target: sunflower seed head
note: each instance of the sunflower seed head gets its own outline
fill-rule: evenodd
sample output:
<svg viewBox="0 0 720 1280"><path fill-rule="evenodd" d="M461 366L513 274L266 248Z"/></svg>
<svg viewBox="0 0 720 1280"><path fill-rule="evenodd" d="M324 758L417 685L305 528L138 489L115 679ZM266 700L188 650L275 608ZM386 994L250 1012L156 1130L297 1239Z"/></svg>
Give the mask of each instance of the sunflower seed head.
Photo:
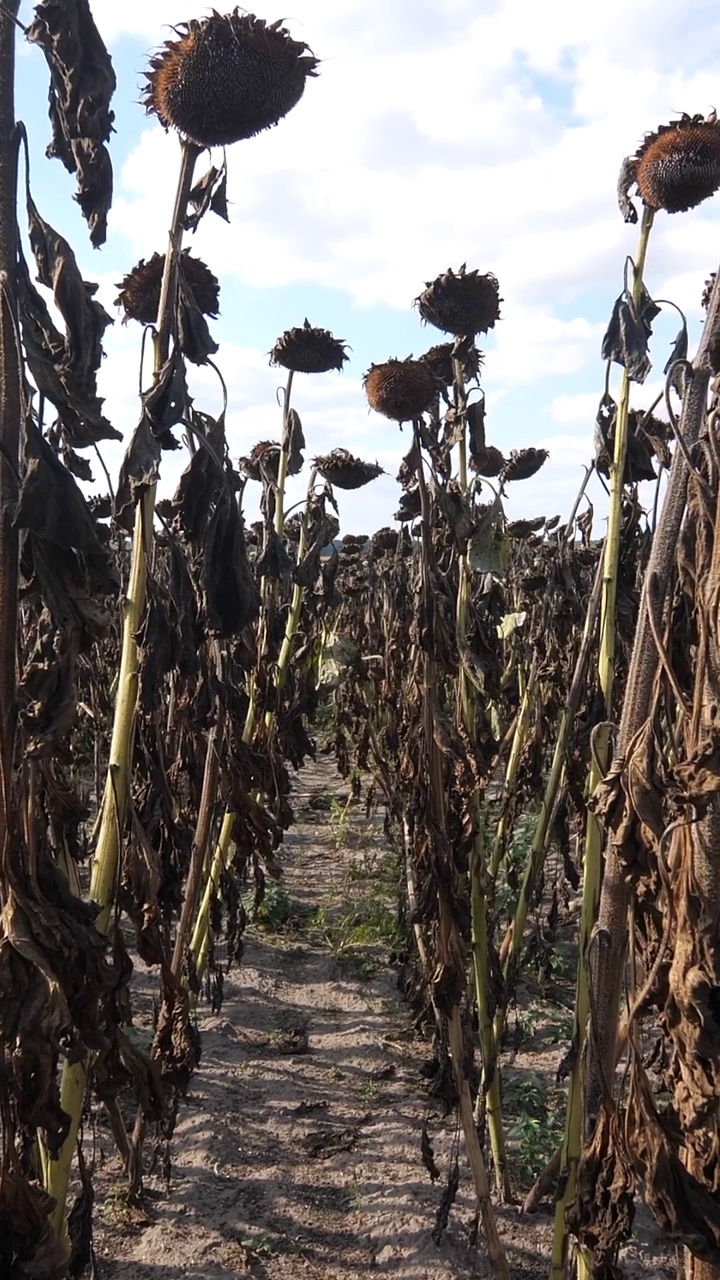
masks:
<svg viewBox="0 0 720 1280"><path fill-rule="evenodd" d="M711 112L710 117L682 115L679 120L660 126L652 133L647 134L636 153L623 162L618 189L620 207L627 221L635 221L634 208L627 194L634 185L647 208L673 213L687 211L714 194L720 187L720 124Z"/></svg>
<svg viewBox="0 0 720 1280"><path fill-rule="evenodd" d="M116 287L121 290L114 304L122 308L124 312L123 321L135 320L143 324L154 324L157 319L165 260L165 254L155 253L146 263L143 259L132 269ZM180 257L179 268L181 277L191 290L195 301L204 315L216 317L219 310L219 281L201 259L191 256L189 250L184 250Z"/></svg>
<svg viewBox="0 0 720 1280"><path fill-rule="evenodd" d="M410 358L403 360L392 359L385 363L372 366L365 375L363 383L367 398L371 407L384 416L398 422L403 422L417 419L432 406L438 394L438 383L432 370L425 361Z"/></svg>
<svg viewBox="0 0 720 1280"><path fill-rule="evenodd" d="M176 29L179 39L167 41L151 62L143 99L147 112L154 113L166 128L173 128L201 147L222 146L253 136L276 124L301 100L307 78L317 74L317 62L305 43L293 40L280 21L270 24L237 8L225 17L214 11L206 18L181 24Z"/></svg>
<svg viewBox="0 0 720 1280"><path fill-rule="evenodd" d="M489 332L500 317L499 305L501 301L498 281L492 273L481 274L476 270L468 272L464 263L456 274L451 268L426 285L425 290L414 300L423 320L445 332L460 335L472 335Z"/></svg>
<svg viewBox="0 0 720 1280"><path fill-rule="evenodd" d="M342 370L343 365L348 358L345 342L334 337L329 330L313 327L306 318L302 326L285 331L278 340L270 353L270 363L299 373L321 373L333 370Z"/></svg>

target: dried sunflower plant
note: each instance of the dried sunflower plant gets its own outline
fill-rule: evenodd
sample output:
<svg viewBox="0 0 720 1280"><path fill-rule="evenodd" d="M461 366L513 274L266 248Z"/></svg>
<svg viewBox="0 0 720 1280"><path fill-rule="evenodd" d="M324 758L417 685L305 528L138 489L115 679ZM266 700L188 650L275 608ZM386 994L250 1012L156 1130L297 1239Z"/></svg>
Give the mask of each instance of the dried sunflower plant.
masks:
<svg viewBox="0 0 720 1280"><path fill-rule="evenodd" d="M167 1170L177 1111L201 1052L194 1004L201 992L219 1010L226 964L241 959L248 883L259 903L291 820L290 776L315 750L309 727L322 696L335 699L334 745L340 772L373 775L400 870L399 915L407 940L407 997L434 1047L432 1092L458 1113L492 1274L511 1275L493 1204L516 1191L502 1086L508 1017L523 973L556 927L566 885L583 892L573 1036L560 1067L570 1079L565 1139L549 1172L557 1188L552 1280L567 1276L570 1235L577 1237L579 1276L614 1276L639 1186L664 1232L683 1249L684 1280L715 1280L720 1275L718 821L718 574L720 285L710 277L704 338L691 362L684 317L666 369L665 408L634 409L631 388L649 376L651 328L660 308L645 286L646 254L655 218L693 208L720 187L720 127L714 117L685 116L648 136L620 172L620 210L634 223L633 185L643 205L637 256L629 260L603 345L606 368L592 469L609 482L607 538L595 542L583 486L571 518L506 519L507 488L539 473L548 455L536 447L505 454L485 437L484 356L476 344L501 321L500 283L491 272L448 268L414 299L420 318L444 337L421 356L372 363L363 382L370 409L410 432L395 528L339 539L341 493L372 483L382 468L339 447L305 462L307 443L296 401L301 376L342 373L348 344L307 320L280 335L268 358L285 375L277 440L262 440L234 467L228 452L224 380L220 414L202 412L188 395L188 363L214 366L222 284L184 242L204 217L228 218L226 149L277 125L299 102L319 63L285 27L237 10L182 22L152 60L143 97L148 111L178 137L178 179L167 247L147 254L117 286L122 319L144 327L153 367L141 370L140 413L114 491L88 500L78 482L93 479L87 452L118 436L96 390L107 316L69 246L34 203L24 129L15 119L13 85L18 0L0 5L0 1126L0 1275L59 1280L92 1265L92 1175L82 1128L103 1107L127 1176L130 1197L140 1197L148 1132ZM112 64L86 5L40 0L26 34L50 67L51 154L72 171L93 246L103 244L111 201ZM131 1036L129 922L137 954L160 978L154 1041L146 1055ZM190 455L174 496L157 501L162 452L186 445ZM459 1189L460 1165L455 1140L432 1234L440 1243ZM667 472L667 491L651 522L644 521L637 484ZM246 531L240 508L247 485L260 485L260 520ZM428 1117L419 1153L432 1179L439 1178ZM290 507L287 483L307 466L306 498ZM223 155L197 178L200 156L218 147ZM610 725L623 701L613 760ZM532 832L516 860L521 823ZM52 290L59 329L42 290Z"/></svg>
<svg viewBox="0 0 720 1280"><path fill-rule="evenodd" d="M704 770L714 730L714 646L708 628L718 487L713 381L717 372L718 292L713 286L707 299L708 315L700 347L691 363L684 320L665 370L667 403L676 444L665 497L647 567L612 765L606 729L598 739L591 774L572 1077L557 1210L552 1277L565 1277L569 1226L579 1239L578 1272L583 1277L611 1270L632 1228L635 1192L641 1181L649 1207L673 1240L684 1245L683 1275L696 1280L718 1276L718 1149L716 1108L707 1105L707 1083L719 1069L713 1017L703 995L719 973L714 905L719 894L716 860L711 859L714 785ZM623 367L620 401L615 405L606 386L597 421L605 442L614 436L599 671L607 720L612 720L615 601L623 485L653 457L668 465L667 430L649 413L640 415L629 410L630 383L643 381L650 367L648 344L658 307L642 281L648 237L656 215L690 210L720 188L720 128L713 116L685 116L647 136L635 155L623 163L618 189L620 208L627 222L638 221L630 191L634 184L643 204L639 252L604 341L603 356ZM652 1084L644 1055L650 1011L661 1078ZM620 1054L628 1054L627 1090L619 1097L613 1083ZM628 941L631 945L627 1007L621 1027L620 1006ZM665 1089L672 1100L665 1108L656 1099Z"/></svg>
<svg viewBox="0 0 720 1280"><path fill-rule="evenodd" d="M238 500L244 477L229 464L224 419L199 412L187 394L186 361L204 364L218 351L206 321L219 313L219 282L181 243L205 214L227 216L225 161L195 181L196 164L205 149L228 146L275 126L299 101L318 62L284 27L239 11L184 23L153 60L145 93L146 108L179 137L179 175L167 250L142 260L118 287L123 316L150 328L153 366L142 391L140 421L128 446L113 501L85 499L74 477L92 478L83 450L120 435L104 417L95 382L108 317L82 279L71 248L42 217L32 199L26 161L28 240L40 283L52 288L67 333L58 331L31 276L15 229L18 146L23 134L13 115L15 4L0 11L2 144L3 378L5 404L0 478L3 496L2 565L2 922L3 1123L0 1270L51 1277L84 1265L92 1188L80 1155L81 1200L67 1218L65 1201L88 1088L103 1100L134 1191L141 1185L142 1145L148 1118L169 1137L177 1104L199 1054L189 1004L196 978L188 943L202 877L224 803L241 829L244 856L259 878L280 836L263 798L275 795L274 774L255 753L243 752L251 695L246 679L256 650L250 629L262 603L249 562ZM74 7L66 20L56 4L40 3L26 37L43 49L51 72L52 151L78 178L78 199L95 245L102 244L112 195L112 169L106 145L112 126L113 68L86 5ZM138 952L162 974L162 1003L151 1057L141 1055L125 1033L130 966L119 925L123 910L135 924ZM162 450L177 447L179 430L189 441L191 458L172 502L155 505ZM116 1098L131 1085L141 1103L134 1134L128 1134ZM87 808L89 789L77 761L87 761L99 804L96 819ZM240 949L236 892L229 941ZM99 670L117 669L115 701ZM84 898L82 857L91 856L91 873ZM123 604L119 628L113 613L119 588ZM275 484L275 511L282 513L282 485ZM333 360L341 366L343 344L334 345ZM80 723L78 707L97 711Z"/></svg>

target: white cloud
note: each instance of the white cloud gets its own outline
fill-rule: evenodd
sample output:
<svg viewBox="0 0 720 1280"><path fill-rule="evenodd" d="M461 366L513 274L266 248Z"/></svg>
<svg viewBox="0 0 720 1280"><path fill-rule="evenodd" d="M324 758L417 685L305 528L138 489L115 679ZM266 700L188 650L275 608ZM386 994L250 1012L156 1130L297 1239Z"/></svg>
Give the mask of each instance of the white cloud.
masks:
<svg viewBox="0 0 720 1280"><path fill-rule="evenodd" d="M228 150L231 225L207 217L193 243L222 281L277 291L279 305L285 285L338 291L371 332L379 304L406 313L425 280L460 262L498 274L503 320L489 339L484 383L501 429L521 418L537 387L535 435L550 431L552 459L529 488L518 486L515 502L568 497L579 479L603 382L599 345L614 299L621 287L624 258L636 251L637 231L622 224L614 191L622 157L634 150L644 132L680 112L720 107L716 70L720 48L720 18L709 0L689 0L684 7L658 6L655 0L608 0L601 6L579 5L576 0L487 0L447 0L440 6L430 0L303 0L286 21L293 35L307 41L322 61L318 79L309 83L302 101L277 128ZM110 224L113 244L129 262L164 248L178 163L178 139L148 122L121 168ZM692 213L656 219L648 262L648 280L653 293L672 298L688 312L694 337L698 336L703 279L716 265L720 207L717 200ZM298 404L313 451L337 444L399 459L403 441L367 414L359 380L344 376L297 386ZM278 378L258 349L224 343L219 358L230 389L229 429L233 454L244 452L259 438L277 436L279 413L274 398ZM166 25L210 8L171 0L92 0L96 19L120 65L133 37L134 66L141 65L139 40L154 48L168 35ZM128 431L136 420L137 336L115 327L103 376L114 421ZM357 506L386 520L393 486L385 479ZM219 394L210 374L193 375L202 403L217 406ZM678 320L672 314L657 321L657 354L672 340ZM111 304L115 279L106 277L100 295ZM650 387L641 389L633 403L649 404Z"/></svg>
<svg viewBox="0 0 720 1280"><path fill-rule="evenodd" d="M407 307L425 278L461 261L495 271L511 304L560 305L621 277L622 258L635 239L622 224L615 202L615 185L622 156L633 150L640 135L679 107L706 110L714 71L698 68L697 46L685 39L690 12L683 21L643 0L591 9L558 0L539 9L527 0L504 0L478 19L462 0L440 11L427 5L426 23L407 3L344 8L309 0L289 26L325 55L318 81L309 83L302 102L277 129L229 150L232 224L199 237L226 271L252 286L319 285L346 290L361 306ZM147 130L123 170L112 226L129 237L138 253L164 240L169 198L177 167L177 143L156 128ZM97 18L114 30L154 30L172 7L158 1L141 6L96 5ZM668 274L689 220L681 218L670 229L659 229L656 267ZM663 77L665 40L674 40L673 75ZM711 211L706 216L708 241L718 220ZM637 29L645 38L632 45L627 32Z"/></svg>

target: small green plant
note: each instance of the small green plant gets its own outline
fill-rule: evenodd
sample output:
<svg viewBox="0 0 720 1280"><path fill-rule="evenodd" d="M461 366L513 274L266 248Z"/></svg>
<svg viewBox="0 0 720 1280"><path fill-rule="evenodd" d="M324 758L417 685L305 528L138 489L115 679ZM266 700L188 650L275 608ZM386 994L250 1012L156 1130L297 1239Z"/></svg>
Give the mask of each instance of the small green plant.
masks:
<svg viewBox="0 0 720 1280"><path fill-rule="evenodd" d="M243 899L246 910L255 924L267 929L279 929L298 919L302 913L302 908L292 897L281 881L270 881L267 886L262 901L255 907L254 894L249 894Z"/></svg>
<svg viewBox="0 0 720 1280"><path fill-rule="evenodd" d="M504 1108L510 1120L507 1131L508 1142L519 1181L524 1185L530 1185L546 1166L556 1150L562 1138L564 1121L561 1090L555 1090L539 1072L510 1076L504 1083Z"/></svg>
<svg viewBox="0 0 720 1280"><path fill-rule="evenodd" d="M273 1256L274 1250L274 1243L273 1238L269 1232L260 1232L255 1235L243 1238L240 1242L242 1247L249 1255L253 1255L260 1258Z"/></svg>
<svg viewBox="0 0 720 1280"><path fill-rule="evenodd" d="M352 819L353 800L351 796L345 801L341 801L336 797L332 797L330 803L330 823L337 850L344 849L347 845Z"/></svg>
<svg viewBox="0 0 720 1280"><path fill-rule="evenodd" d="M342 976L349 979L368 981L374 977L380 971L381 966L377 959L366 953L359 951L351 951L343 950L336 955L336 962Z"/></svg>
<svg viewBox="0 0 720 1280"><path fill-rule="evenodd" d="M349 1206L352 1210L357 1212L362 1209L365 1196L365 1187L358 1181L356 1173L353 1173L353 1180L347 1189Z"/></svg>

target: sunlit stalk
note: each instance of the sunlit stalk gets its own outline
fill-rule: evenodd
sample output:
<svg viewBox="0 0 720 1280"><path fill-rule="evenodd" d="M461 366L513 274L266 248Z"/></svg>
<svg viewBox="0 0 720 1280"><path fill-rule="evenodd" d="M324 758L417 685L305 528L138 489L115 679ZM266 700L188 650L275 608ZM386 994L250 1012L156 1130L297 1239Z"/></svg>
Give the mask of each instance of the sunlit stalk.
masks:
<svg viewBox="0 0 720 1280"><path fill-rule="evenodd" d="M566 1210L576 1196L577 1176L583 1140L584 1103L583 1098L583 1052L590 1009L589 947L598 909L601 889L603 837L600 824L592 813L588 811L587 820L574 1027L574 1063L569 1085L565 1132L562 1151L560 1181L563 1192L556 1206L551 1273L551 1280L564 1280L567 1266L568 1242ZM598 676L604 699L606 720L611 718L616 644L616 606L622 526L622 503L627 450L630 390L630 378L624 368L615 427L614 453L610 477L610 503L603 561L604 571ZM649 237L654 218L654 211L644 205L632 291L633 300L637 303L640 298ZM596 735L594 755L588 781L588 795L592 795L606 772L609 760L609 729L603 726ZM591 1280L593 1259L583 1249L578 1256L578 1280Z"/></svg>
<svg viewBox="0 0 720 1280"><path fill-rule="evenodd" d="M125 818L130 787L132 750L137 699L139 660L136 637L140 631L145 611L147 574L153 546L153 525L156 491L154 485L147 490L136 509L129 581L123 608L123 638L109 762L96 850L92 867L90 897L101 905L96 925L103 933L108 931L114 904L121 834ZM201 149L187 141L182 141L180 171L164 269L154 350L154 376L159 376L168 358L175 311L178 266L184 224L195 165ZM64 1066L61 1087L61 1105L71 1118L69 1133L57 1160L48 1159L46 1189L57 1201L51 1220L56 1232L64 1230L65 1210L70 1172L81 1119L87 1073L87 1062Z"/></svg>
<svg viewBox="0 0 720 1280"><path fill-rule="evenodd" d="M480 795L476 793L472 799L476 828L469 868L473 968L483 1068L482 1094L485 1098L486 1115L497 1189L502 1199L509 1199L511 1195L504 1136L497 1053L491 1009L490 946L487 889L487 867ZM457 610L457 629L460 642L459 649L463 651L469 625L471 580L467 554L460 556ZM458 681L459 712L471 742L476 732L476 690L461 664ZM464 425L467 419L467 399L462 362L453 359L455 410ZM466 497L469 493L466 440L465 426L458 445L458 468L461 491Z"/></svg>

